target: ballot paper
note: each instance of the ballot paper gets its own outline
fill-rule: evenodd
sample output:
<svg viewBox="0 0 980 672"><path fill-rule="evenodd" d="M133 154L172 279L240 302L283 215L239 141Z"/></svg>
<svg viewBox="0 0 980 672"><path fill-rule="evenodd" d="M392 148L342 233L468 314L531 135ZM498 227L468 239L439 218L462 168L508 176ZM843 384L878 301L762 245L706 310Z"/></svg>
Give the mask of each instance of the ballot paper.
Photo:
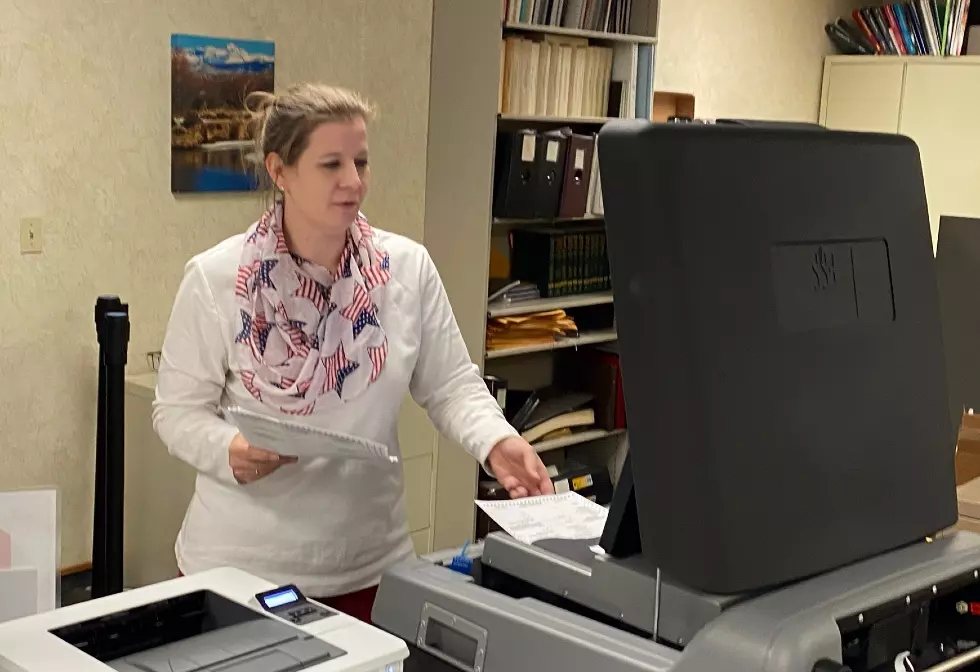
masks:
<svg viewBox="0 0 980 672"><path fill-rule="evenodd" d="M225 416L235 424L243 436L251 445L283 455L304 458L329 457L341 457L357 459L378 460L388 463L398 463L398 457L390 454L386 445L359 437L257 413L236 406L225 409Z"/></svg>
<svg viewBox="0 0 980 672"><path fill-rule="evenodd" d="M562 494L537 496L510 500L476 500L476 504L506 532L519 541L530 544L543 539L565 539L578 540L599 538L602 534L607 516L607 509L575 492L570 491Z"/></svg>

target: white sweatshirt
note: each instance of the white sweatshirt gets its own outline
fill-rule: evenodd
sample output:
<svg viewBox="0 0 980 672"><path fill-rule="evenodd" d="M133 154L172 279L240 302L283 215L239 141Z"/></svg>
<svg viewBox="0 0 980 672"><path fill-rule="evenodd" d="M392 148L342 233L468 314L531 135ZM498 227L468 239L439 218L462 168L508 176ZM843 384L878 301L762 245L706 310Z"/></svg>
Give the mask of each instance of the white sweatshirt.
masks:
<svg viewBox="0 0 980 672"><path fill-rule="evenodd" d="M328 597L375 585L387 567L414 554L408 531L402 468L373 461L337 457L300 459L251 484L242 486L233 478L227 448L238 430L221 416L219 408L237 405L260 413L277 413L254 399L244 388L231 352L240 319L234 292L244 233L229 239L190 260L176 297L163 346L153 413L154 427L171 454L197 468L196 488L175 545L178 566L186 575L219 566L235 566L278 584L294 583L309 596ZM392 276L379 307L379 319L388 337L388 356L381 377L361 396L337 410L316 411L300 421L385 444L391 454L400 456L397 434L398 411L407 391L425 409L439 433L460 444L482 464L495 442L518 433L509 425L469 357L435 265L423 246L407 238L377 229L378 244L390 254Z"/></svg>

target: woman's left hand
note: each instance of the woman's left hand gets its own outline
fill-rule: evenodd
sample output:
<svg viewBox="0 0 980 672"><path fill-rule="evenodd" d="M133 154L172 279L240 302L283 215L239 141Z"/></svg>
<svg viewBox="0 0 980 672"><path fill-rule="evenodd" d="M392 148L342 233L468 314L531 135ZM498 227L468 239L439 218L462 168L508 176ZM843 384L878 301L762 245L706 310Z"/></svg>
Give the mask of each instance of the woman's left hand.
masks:
<svg viewBox="0 0 980 672"><path fill-rule="evenodd" d="M513 436L502 440L493 447L487 458L487 465L495 477L508 492L512 498L519 498L554 493L554 486L545 466L532 446L522 438Z"/></svg>

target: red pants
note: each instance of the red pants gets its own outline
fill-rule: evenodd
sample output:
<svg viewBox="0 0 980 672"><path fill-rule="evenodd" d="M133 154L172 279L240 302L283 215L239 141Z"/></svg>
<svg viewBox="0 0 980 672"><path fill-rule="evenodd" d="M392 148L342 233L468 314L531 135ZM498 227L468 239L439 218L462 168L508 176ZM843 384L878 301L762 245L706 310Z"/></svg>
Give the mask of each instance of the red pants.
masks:
<svg viewBox="0 0 980 672"><path fill-rule="evenodd" d="M315 601L367 623L372 623L371 614L378 587L373 586L356 592L325 598L310 597ZM183 572L178 572L178 576L183 576Z"/></svg>
<svg viewBox="0 0 980 672"><path fill-rule="evenodd" d="M351 593L327 598L311 598L315 601L356 618L366 623L372 624L371 613L378 587L374 586Z"/></svg>

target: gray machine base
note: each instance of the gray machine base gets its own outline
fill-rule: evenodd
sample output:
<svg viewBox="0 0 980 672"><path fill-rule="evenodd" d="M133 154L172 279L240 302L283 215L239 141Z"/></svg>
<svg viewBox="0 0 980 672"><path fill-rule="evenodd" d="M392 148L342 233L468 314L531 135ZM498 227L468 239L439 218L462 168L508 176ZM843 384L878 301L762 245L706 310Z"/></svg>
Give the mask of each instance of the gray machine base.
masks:
<svg viewBox="0 0 980 672"><path fill-rule="evenodd" d="M475 566L495 569L521 582L535 596L510 595L484 586L494 581L476 571L472 577L442 567L439 558L418 559L393 568L382 580L372 617L377 625L414 644L409 669L432 669L424 661L438 661L443 668L485 672L524 670L566 672L570 670L708 672L809 672L819 660L842 661L841 623L855 622L885 605L901 605L939 593L948 582L964 577L980 586L980 536L962 532L928 543L924 542L761 595L721 598L693 593L661 580L660 614L655 614L656 583L651 594L650 571L600 557L587 565L550 550L518 544L500 534L489 537ZM655 643L646 626L658 620L660 639Z"/></svg>
<svg viewBox="0 0 980 672"><path fill-rule="evenodd" d="M595 553L589 549L599 541L545 540L529 547L505 534L495 534L488 537L483 546L482 561L484 565L532 584L553 594L592 610L649 636L656 632L660 640L681 646L690 641L701 628L747 596L722 596L693 591L674 583L667 576L660 579L659 611L656 607L658 586L656 570L645 563L642 557L619 559Z"/></svg>

